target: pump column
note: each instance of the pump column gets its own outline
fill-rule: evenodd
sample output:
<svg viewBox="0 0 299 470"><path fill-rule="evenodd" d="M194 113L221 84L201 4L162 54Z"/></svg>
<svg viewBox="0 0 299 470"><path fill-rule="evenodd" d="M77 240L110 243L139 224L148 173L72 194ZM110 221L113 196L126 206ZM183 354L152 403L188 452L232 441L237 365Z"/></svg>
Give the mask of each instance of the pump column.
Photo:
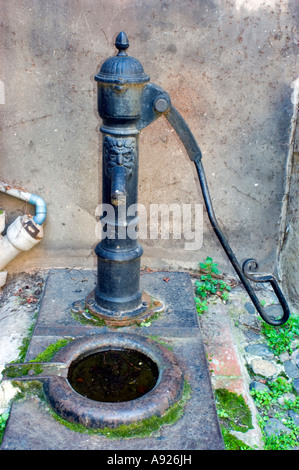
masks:
<svg viewBox="0 0 299 470"><path fill-rule="evenodd" d="M103 231L104 237L96 247L95 252L98 258L98 272L97 285L95 291L95 302L98 307L109 311L108 315L117 315L122 312L133 311L142 307L142 294L140 290L140 260L143 250L136 238L131 236L136 232L136 227L138 223L138 218L136 214L128 215L128 208L138 202L138 135L127 134L127 135L108 134L106 127L103 137L102 195L103 209L107 206L107 213L102 217Z"/></svg>
<svg viewBox="0 0 299 470"><path fill-rule="evenodd" d="M138 123L141 117L143 89L150 79L145 73L139 61L132 57L128 56L126 51L130 44L125 33L121 32L116 39L115 45L118 50L117 55L105 61L95 79L98 85L98 112L103 121L100 129L103 135L102 182L102 198L103 208L107 204L108 210L102 217L104 236L94 251L98 258L98 275L96 289L86 298L86 305L90 311L104 317L120 317L135 316L146 310L147 306L140 290L140 260L143 250L136 237L129 236L128 227L132 236L138 222L136 214L127 216L127 209L138 202L138 138L139 134Z"/></svg>

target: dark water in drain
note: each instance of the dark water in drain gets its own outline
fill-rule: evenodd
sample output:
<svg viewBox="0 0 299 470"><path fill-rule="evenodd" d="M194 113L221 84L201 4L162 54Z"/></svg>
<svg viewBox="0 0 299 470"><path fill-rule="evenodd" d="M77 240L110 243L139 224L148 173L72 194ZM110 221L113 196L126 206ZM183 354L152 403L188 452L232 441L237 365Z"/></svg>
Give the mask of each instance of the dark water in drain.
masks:
<svg viewBox="0 0 299 470"><path fill-rule="evenodd" d="M133 400L149 392L155 385L157 381L159 371L157 365L147 356L135 350L116 350L111 350L101 351L88 356L71 365L68 374L68 379L72 387L80 394L93 400L105 402L119 402Z"/></svg>

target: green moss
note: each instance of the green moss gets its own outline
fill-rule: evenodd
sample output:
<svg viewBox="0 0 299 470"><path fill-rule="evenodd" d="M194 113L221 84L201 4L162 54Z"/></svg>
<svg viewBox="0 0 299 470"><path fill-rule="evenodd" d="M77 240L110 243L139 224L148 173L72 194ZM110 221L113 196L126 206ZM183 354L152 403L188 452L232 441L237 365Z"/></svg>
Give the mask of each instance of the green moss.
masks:
<svg viewBox="0 0 299 470"><path fill-rule="evenodd" d="M18 392L14 398L14 400L20 400L25 399L29 396L35 396L39 398L43 401L45 401L45 397L43 389L43 383L38 380L30 380L22 381L14 380L13 382L12 380L12 385L18 389Z"/></svg>
<svg viewBox="0 0 299 470"><path fill-rule="evenodd" d="M34 375L38 375L42 373L44 368L39 364L32 364L38 362L47 362L51 360L58 350L67 345L72 339L68 338L69 339L61 339L54 343L48 346L45 350L30 361L22 366L6 365L5 369L5 373L7 377L13 378L17 378L22 376L26 376L29 374ZM28 350L27 341L26 337L24 343L26 343L24 350Z"/></svg>
<svg viewBox="0 0 299 470"><path fill-rule="evenodd" d="M289 427L289 432L285 433L286 432L280 432L279 435L273 434L269 436L264 434L263 437L265 445L264 448L266 450L288 450L297 449L298 441L298 434L299 428L297 425L296 429L290 429Z"/></svg>
<svg viewBox="0 0 299 470"><path fill-rule="evenodd" d="M4 372L6 376L12 378L16 378L29 375L38 375L43 372L43 368L41 364L33 364L36 362L47 362L51 360L58 350L67 345L72 339L68 338L69 339L61 339L54 343L48 346L45 350L30 361L22 366L15 366L14 364L6 365Z"/></svg>
<svg viewBox="0 0 299 470"><path fill-rule="evenodd" d="M191 388L187 381L185 381L184 388L181 400L168 409L163 416L153 416L147 419L127 425L121 425L114 429L108 428L108 427L101 429L89 429L80 424L75 423L71 423L62 418L52 411L49 412L62 424L73 431L95 435L100 435L112 439L144 438L159 432L162 426L172 425L183 415L184 409L187 402L191 396Z"/></svg>
<svg viewBox="0 0 299 470"><path fill-rule="evenodd" d="M224 388L215 389L215 394L217 411L226 450L252 450L249 446L233 435L230 431L239 431L246 433L249 429L253 429L251 412L242 395L238 395Z"/></svg>
<svg viewBox="0 0 299 470"><path fill-rule="evenodd" d="M165 347L172 352L173 348L169 342L167 340L167 342L162 340L156 335L149 335L149 338Z"/></svg>
<svg viewBox="0 0 299 470"><path fill-rule="evenodd" d="M88 310L86 312L90 318L86 316L81 312L71 312L72 316L75 320L83 325L90 325L98 327L103 327L107 326L105 320L99 318L94 315Z"/></svg>
<svg viewBox="0 0 299 470"><path fill-rule="evenodd" d="M71 311L72 316L75 320L84 325L90 325L98 327L107 327L113 329L120 329L125 327L128 325L114 325L110 323L108 324L104 319L99 317L87 308L80 311ZM148 319L140 322L140 320L132 321L131 327L149 327L153 321L155 321L159 319L163 311L154 312L150 315ZM148 306L148 310L154 309L156 299L150 296L150 301Z"/></svg>
<svg viewBox="0 0 299 470"><path fill-rule="evenodd" d="M0 414L0 444L1 444L3 437L5 429L6 423L9 417L9 413L2 413L4 414Z"/></svg>
<svg viewBox="0 0 299 470"><path fill-rule="evenodd" d="M63 338L52 344L47 347L42 353L38 354L35 358L30 361L30 363L35 362L47 362L51 360L58 351L59 350L68 344L73 339L69 338Z"/></svg>
<svg viewBox="0 0 299 470"><path fill-rule="evenodd" d="M28 330L28 333L26 337L24 338L23 338L21 346L18 348L20 352L19 351L19 355L16 361L13 362L24 362L26 357L27 351L29 347L30 342L33 332L34 327L35 325L35 321L34 321Z"/></svg>
<svg viewBox="0 0 299 470"><path fill-rule="evenodd" d="M222 433L226 451L227 450L252 450L252 448L239 439L233 435L223 426L221 426Z"/></svg>
<svg viewBox="0 0 299 470"><path fill-rule="evenodd" d="M216 404L219 416L221 423L226 429L231 430L240 431L244 433L248 431L249 429L253 429L251 412L242 395L239 395L221 387L220 389L215 390Z"/></svg>
<svg viewBox="0 0 299 470"><path fill-rule="evenodd" d="M7 365L5 368L5 372L6 376L12 378L16 378L24 376L27 376L28 374L33 375L38 375L42 373L43 369L41 365L39 364L33 365L35 364L25 364L22 366L18 366L18 367L11 365Z"/></svg>

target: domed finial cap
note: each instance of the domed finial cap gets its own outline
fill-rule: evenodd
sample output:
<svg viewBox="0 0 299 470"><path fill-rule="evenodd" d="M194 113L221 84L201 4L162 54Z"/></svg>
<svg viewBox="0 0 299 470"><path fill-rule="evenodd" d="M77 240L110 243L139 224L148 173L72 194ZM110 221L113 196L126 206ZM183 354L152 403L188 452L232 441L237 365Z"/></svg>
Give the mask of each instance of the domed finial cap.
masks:
<svg viewBox="0 0 299 470"><path fill-rule="evenodd" d="M119 51L118 55L127 55L125 51L129 46L129 41L125 32L120 32L117 37L115 41L115 45L116 47Z"/></svg>
<svg viewBox="0 0 299 470"><path fill-rule="evenodd" d="M107 59L103 64L99 72L95 77L95 80L100 83L123 85L126 84L139 84L149 82L150 78L149 76L145 74L143 67L139 61L126 53L126 50L129 46L129 42L127 36L124 32L120 32L115 41L115 45L119 52L115 55Z"/></svg>

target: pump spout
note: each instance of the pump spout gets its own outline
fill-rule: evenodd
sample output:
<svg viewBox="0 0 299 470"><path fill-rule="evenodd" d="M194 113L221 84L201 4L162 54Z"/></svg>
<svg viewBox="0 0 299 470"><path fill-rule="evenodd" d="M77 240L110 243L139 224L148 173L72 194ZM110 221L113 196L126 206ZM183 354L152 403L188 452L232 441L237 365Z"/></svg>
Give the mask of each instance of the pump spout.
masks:
<svg viewBox="0 0 299 470"><path fill-rule="evenodd" d="M127 172L125 166L119 165L115 165L112 170L111 175L111 204L115 206L124 205L126 204L126 194L127 196L126 187L126 182Z"/></svg>

